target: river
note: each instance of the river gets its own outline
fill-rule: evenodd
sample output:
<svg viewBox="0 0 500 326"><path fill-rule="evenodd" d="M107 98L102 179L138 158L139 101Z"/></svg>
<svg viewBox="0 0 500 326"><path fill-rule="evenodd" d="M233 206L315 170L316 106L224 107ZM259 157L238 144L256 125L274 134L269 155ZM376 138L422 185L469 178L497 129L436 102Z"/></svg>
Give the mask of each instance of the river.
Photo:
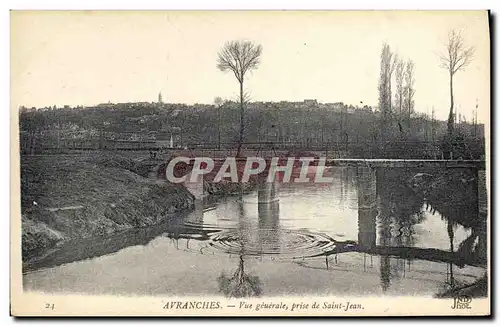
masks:
<svg viewBox="0 0 500 326"><path fill-rule="evenodd" d="M163 224L144 229L132 230L113 235L69 242L40 260L27 265L23 278L24 290L34 292L137 295L207 296L220 295L232 296L329 295L354 296L377 295L408 295L433 296L457 285L470 283L485 274L485 267L477 264L461 264L454 262L453 253L466 247L463 243L485 244L485 233L461 221L464 217L445 216L439 211L452 212L457 210L436 209L425 197L415 192L402 181L395 182L379 171L376 178L371 181L372 190L360 184L354 168L332 168L328 172L335 182L324 184L282 184L278 186L275 200L261 202L258 191L197 203L194 210L170 219ZM375 199L366 203L370 195Z"/></svg>

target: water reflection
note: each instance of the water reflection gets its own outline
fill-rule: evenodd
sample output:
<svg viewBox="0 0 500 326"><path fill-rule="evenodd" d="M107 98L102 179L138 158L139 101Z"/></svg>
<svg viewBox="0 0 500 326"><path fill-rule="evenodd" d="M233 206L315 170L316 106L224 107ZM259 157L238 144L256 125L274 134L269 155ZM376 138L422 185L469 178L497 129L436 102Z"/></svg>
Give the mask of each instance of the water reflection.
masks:
<svg viewBox="0 0 500 326"><path fill-rule="evenodd" d="M259 296L262 292L262 284L258 276L251 276L245 273L244 262L245 255L259 255L279 253L281 248L280 242L281 234L279 219L279 204L277 183L270 184L262 183L257 190L257 225L253 224L254 218L245 209L243 197L240 195L237 201L238 207L238 237L235 239L238 245L240 251L238 255L238 267L231 277L226 276L223 271L217 279L219 286L219 291L228 297L240 297ZM254 208L252 204L250 208Z"/></svg>
<svg viewBox="0 0 500 326"><path fill-rule="evenodd" d="M232 276L226 276L223 272L217 279L219 287L219 291L223 293L227 297L231 298L232 297L238 298L243 297L247 297L260 296L262 293L262 284L259 277L249 275L245 272L244 263L244 256L240 254L238 261L238 266L236 270Z"/></svg>
<svg viewBox="0 0 500 326"><path fill-rule="evenodd" d="M418 238L415 227L425 222L426 216L423 210L430 210L434 216L437 211L441 218L445 222L448 241L448 252L447 267L445 279L445 291L454 290L459 286L453 273L457 265L461 267L466 264L486 265L486 239L485 218L478 215L476 188L463 182L464 178L448 178L446 188L441 187L439 192L436 185L443 177L430 179L435 184L428 184L419 189L411 188L403 181L408 177L408 173L404 171L379 170L378 186L380 201L379 231L380 245L407 248L415 247ZM402 269L402 276L405 276L406 266L410 267L412 262L398 259L395 266L391 269L391 259L385 255L381 260L380 268L382 289L386 291L390 286L391 279L398 276L397 271ZM456 234L460 230L465 231L468 236L459 242L457 251L456 240ZM436 258L445 254L435 252ZM431 259L434 255L427 254L427 259ZM460 180L460 184L456 184L456 179ZM473 180L470 177L464 180Z"/></svg>
<svg viewBox="0 0 500 326"><path fill-rule="evenodd" d="M334 291L344 286L328 273L343 273L353 277L353 284L363 283L367 290L389 293L409 291L400 287L401 283L443 285L443 292L459 289L465 285L463 267L467 265L486 267L486 218L477 214L477 205L470 204L474 199L469 189L456 185L455 190L433 194L408 185L406 180L416 172L401 170L375 170L363 169L334 169L330 172L335 182L326 185L298 184L280 185L264 185L252 193L196 203L195 209L191 212L171 218L158 226L128 231L121 234L82 241L62 248L31 268L48 267L114 253L118 257L128 254L120 249L135 246L144 246L144 255L151 255L151 261L166 259L178 259L176 266L162 265L155 272L168 278L174 269L181 274L194 279L209 279L220 292L227 296L237 297L262 295L264 286L260 278L271 270L291 288L303 283L294 276L304 270L303 278L312 275L310 289ZM265 282L265 293L278 293L282 282ZM173 251L160 250L150 244L154 238L157 245L166 242ZM413 287L411 291L422 291Z"/></svg>
<svg viewBox="0 0 500 326"><path fill-rule="evenodd" d="M415 226L423 222L425 218L422 209L424 202L423 196L417 194L403 182L402 174L398 171L390 170L379 170L377 178L377 187L379 199L379 204L380 214L378 217L380 245L388 247L411 248L415 246ZM383 255L380 260L380 270L381 286L384 292L389 289L391 282L391 278L395 278L404 277L406 273L406 268L411 266L411 258L401 257L397 259L391 259L389 255ZM391 262L394 263L391 267Z"/></svg>
<svg viewBox="0 0 500 326"><path fill-rule="evenodd" d="M238 199L238 236L236 240L239 244L238 265L236 271L230 276L226 276L223 271L217 279L219 290L227 297L237 297L235 298L245 297L260 296L262 292L262 284L259 277L250 275L245 272L245 263L244 259L249 247L256 248L255 242L262 245L267 246L277 243L277 227L279 223L279 214L274 214L268 210L261 209L261 205L267 205L272 204L264 199L260 193L258 202L259 212L258 226L256 229L252 224L252 219L248 218L245 211L241 194ZM261 252L265 252L265 248L260 248ZM253 237L257 231L258 238Z"/></svg>
<svg viewBox="0 0 500 326"><path fill-rule="evenodd" d="M367 208L359 209L358 214L358 242L360 250L368 250L373 249L376 245L377 238L376 235L376 228L377 224L376 221L378 213L378 209L375 207L371 208Z"/></svg>
<svg viewBox="0 0 500 326"><path fill-rule="evenodd" d="M179 249L179 242L181 239L186 240L186 245L188 249L190 240L201 241L208 241L212 236L221 230L213 227L203 227L203 221L204 211L203 202L195 202L195 210L186 212L173 217L166 217L164 221L159 224L150 227L130 229L110 235L106 235L69 241L63 246L54 250L50 251L36 259L28 261L23 264L23 272L63 265L73 262L95 258L119 252L122 249L134 246L145 246L149 245L151 241L159 237L166 237L174 244L176 249Z"/></svg>
<svg viewBox="0 0 500 326"><path fill-rule="evenodd" d="M259 202L258 207L258 222L259 238L259 242L264 245L262 252L279 252L281 248L280 241L279 207L279 203L278 200L273 202Z"/></svg>
<svg viewBox="0 0 500 326"><path fill-rule="evenodd" d="M451 202L444 202L438 198L433 198L431 209L435 212L439 212L442 218L446 221L449 244L449 251L453 253L467 261L486 266L487 254L486 218L473 209L472 210L467 200L463 201L452 200ZM456 268L453 263L449 263L443 288L437 296L454 296L461 295L459 292L470 287L469 285L456 280L454 272ZM461 227L465 220L465 226L470 232L468 237L455 246L455 234L457 229ZM482 295L486 295L487 285L484 281L486 277L486 272L484 277L471 286L475 287L479 284L479 287L475 289L471 295L475 296ZM456 214L449 214L453 212L461 212Z"/></svg>

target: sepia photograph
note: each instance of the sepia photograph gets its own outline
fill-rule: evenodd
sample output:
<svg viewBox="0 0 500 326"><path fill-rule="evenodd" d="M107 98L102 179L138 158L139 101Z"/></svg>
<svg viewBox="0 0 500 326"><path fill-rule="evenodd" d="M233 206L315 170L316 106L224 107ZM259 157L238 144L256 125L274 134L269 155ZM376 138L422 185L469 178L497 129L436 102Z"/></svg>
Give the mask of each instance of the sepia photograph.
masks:
<svg viewBox="0 0 500 326"><path fill-rule="evenodd" d="M10 11L11 213L11 315L24 316L487 316L491 314L490 198L490 12L485 11L35 11Z"/></svg>

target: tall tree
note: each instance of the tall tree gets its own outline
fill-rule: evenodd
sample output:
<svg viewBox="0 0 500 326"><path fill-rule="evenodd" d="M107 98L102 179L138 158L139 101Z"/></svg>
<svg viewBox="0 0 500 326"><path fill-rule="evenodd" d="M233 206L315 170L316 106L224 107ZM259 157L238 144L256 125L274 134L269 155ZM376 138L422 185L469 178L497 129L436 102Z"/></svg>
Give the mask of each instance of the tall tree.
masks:
<svg viewBox="0 0 500 326"><path fill-rule="evenodd" d="M414 74L414 64L412 60L408 60L405 66L404 77L404 86L403 97L405 114L408 120L408 125L410 129L411 116L414 112L414 93L415 95L414 83L415 79Z"/></svg>
<svg viewBox="0 0 500 326"><path fill-rule="evenodd" d="M388 70L387 83L388 81L387 88L387 99L389 107L389 111L392 115L393 111L392 104L392 78L396 65L397 60L398 62L398 58L397 54L390 52L390 56L388 64Z"/></svg>
<svg viewBox="0 0 500 326"><path fill-rule="evenodd" d="M447 125L449 135L453 134L454 124L454 108L453 85L453 77L458 71L463 70L470 64L473 59L475 51L475 48L471 46L469 47L465 45L461 31L453 30L449 32L445 52L439 56L441 62L440 66L448 71L449 75L450 97L450 104L449 115Z"/></svg>
<svg viewBox="0 0 500 326"><path fill-rule="evenodd" d="M392 68L392 60L393 54L390 49L390 46L386 43L384 43L382 48L381 57L380 69L379 90L379 109L384 117L387 117L391 109L391 83L390 81L393 69Z"/></svg>
<svg viewBox="0 0 500 326"><path fill-rule="evenodd" d="M404 60L398 58L396 62L395 63L395 78L396 82L395 99L395 109L397 109L397 114L400 118L402 116L404 92L403 83L404 85L404 80L405 64Z"/></svg>
<svg viewBox="0 0 500 326"><path fill-rule="evenodd" d="M262 52L262 46L249 41L237 40L227 42L219 52L217 60L217 68L222 71L232 71L239 83L240 87L240 127L237 156L241 156L241 150L243 141L245 125L244 120L245 107L244 82L247 72L258 68Z"/></svg>
<svg viewBox="0 0 500 326"><path fill-rule="evenodd" d="M380 69L379 88L379 109L381 113L381 124L380 128L381 136L382 140L386 140L389 135L387 134L388 130L388 125L392 112L392 100L391 81L393 72L395 67L394 62L395 56L391 51L390 46L386 43L384 43L382 48L381 57Z"/></svg>

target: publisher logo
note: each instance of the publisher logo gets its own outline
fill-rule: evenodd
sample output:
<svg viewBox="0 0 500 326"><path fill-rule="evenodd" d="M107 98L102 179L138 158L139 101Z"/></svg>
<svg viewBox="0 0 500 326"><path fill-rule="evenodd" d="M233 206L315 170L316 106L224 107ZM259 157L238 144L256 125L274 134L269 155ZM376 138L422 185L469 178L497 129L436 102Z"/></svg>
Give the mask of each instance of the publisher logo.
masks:
<svg viewBox="0 0 500 326"><path fill-rule="evenodd" d="M470 305L472 301L472 299L470 296L464 295L460 295L462 296L455 297L454 300L453 305L450 307L453 309L471 309L471 307Z"/></svg>

